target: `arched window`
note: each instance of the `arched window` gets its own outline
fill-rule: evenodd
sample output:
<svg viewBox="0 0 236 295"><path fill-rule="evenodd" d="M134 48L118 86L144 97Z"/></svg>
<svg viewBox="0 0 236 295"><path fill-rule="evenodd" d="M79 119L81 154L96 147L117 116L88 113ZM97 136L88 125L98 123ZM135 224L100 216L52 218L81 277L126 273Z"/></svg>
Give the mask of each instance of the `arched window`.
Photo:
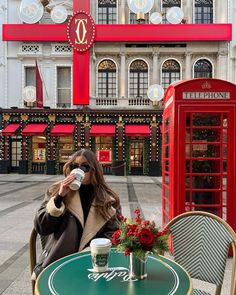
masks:
<svg viewBox="0 0 236 295"><path fill-rule="evenodd" d="M166 14L168 9L174 6L181 7L181 0L163 0L162 3L162 8L163 18L162 23L169 23L166 18Z"/></svg>
<svg viewBox="0 0 236 295"><path fill-rule="evenodd" d="M195 23L213 23L213 0L195 0Z"/></svg>
<svg viewBox="0 0 236 295"><path fill-rule="evenodd" d="M114 62L108 59L101 61L98 67L98 97L107 97L112 98L116 97L116 66Z"/></svg>
<svg viewBox="0 0 236 295"><path fill-rule="evenodd" d="M169 85L175 81L180 80L180 66L178 62L172 59L169 60L165 61L162 67L162 87L163 87L165 91Z"/></svg>
<svg viewBox="0 0 236 295"><path fill-rule="evenodd" d="M117 23L117 7L116 0L98 0L98 24L113 24Z"/></svg>
<svg viewBox="0 0 236 295"><path fill-rule="evenodd" d="M136 60L131 63L130 67L130 71L129 92L129 96L134 98L139 97L146 98L147 96L148 82L148 66L146 62L142 60Z"/></svg>
<svg viewBox="0 0 236 295"><path fill-rule="evenodd" d="M200 77L208 78L212 78L212 67L211 63L207 60L205 59L201 59L196 62L194 66L194 78L202 78Z"/></svg>

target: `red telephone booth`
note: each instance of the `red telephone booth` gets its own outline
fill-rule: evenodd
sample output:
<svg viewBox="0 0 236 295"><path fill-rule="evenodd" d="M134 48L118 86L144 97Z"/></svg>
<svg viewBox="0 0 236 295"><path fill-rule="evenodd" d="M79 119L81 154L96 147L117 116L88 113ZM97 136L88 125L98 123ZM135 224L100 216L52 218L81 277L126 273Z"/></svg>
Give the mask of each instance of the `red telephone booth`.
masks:
<svg viewBox="0 0 236 295"><path fill-rule="evenodd" d="M236 179L235 181L236 160L236 85L223 80L215 79L200 78L191 80L178 82L169 86L165 94L163 119L162 162L163 190L162 196L163 208L163 224L166 224L172 218L181 213L191 210L201 210L213 213L219 216L225 220L236 230L236 219L234 215L236 211Z"/></svg>

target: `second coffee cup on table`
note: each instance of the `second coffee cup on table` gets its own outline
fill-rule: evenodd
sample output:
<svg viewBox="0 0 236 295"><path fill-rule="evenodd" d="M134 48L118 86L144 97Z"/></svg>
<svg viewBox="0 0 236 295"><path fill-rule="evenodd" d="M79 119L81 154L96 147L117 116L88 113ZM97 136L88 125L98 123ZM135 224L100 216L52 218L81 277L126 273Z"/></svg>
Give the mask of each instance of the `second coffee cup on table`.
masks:
<svg viewBox="0 0 236 295"><path fill-rule="evenodd" d="M97 239L93 239L90 244L91 251L91 255L93 267L93 270L96 272L104 272L108 270L108 260L111 246L111 242L109 239L103 238L95 238Z"/></svg>
<svg viewBox="0 0 236 295"><path fill-rule="evenodd" d="M76 176L75 180L69 185L69 186L71 190L77 190L79 189L82 182L84 178L85 173L82 169L78 168L71 170L71 174L75 174Z"/></svg>

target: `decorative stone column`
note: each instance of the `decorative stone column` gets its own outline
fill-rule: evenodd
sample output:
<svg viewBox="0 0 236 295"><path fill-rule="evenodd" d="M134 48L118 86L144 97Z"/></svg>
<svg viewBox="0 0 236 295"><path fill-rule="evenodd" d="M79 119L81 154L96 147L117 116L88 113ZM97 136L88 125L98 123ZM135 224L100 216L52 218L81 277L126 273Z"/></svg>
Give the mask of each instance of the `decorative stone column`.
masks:
<svg viewBox="0 0 236 295"><path fill-rule="evenodd" d="M160 80L160 76L159 78L160 73L158 71L159 67L158 66L158 61L159 53L155 51L153 53L153 67L152 80L152 84L160 84L159 82Z"/></svg>
<svg viewBox="0 0 236 295"><path fill-rule="evenodd" d="M190 79L192 78L191 65L191 54L190 52L186 52L185 57L185 79Z"/></svg>
<svg viewBox="0 0 236 295"><path fill-rule="evenodd" d="M119 3L118 12L119 16L118 14L118 23L120 24L124 24L126 23L125 10L125 5L126 1L125 0L116 1Z"/></svg>
<svg viewBox="0 0 236 295"><path fill-rule="evenodd" d="M214 78L222 79L223 80L227 80L228 76L228 58L227 60L228 55L228 51L226 50L220 50L220 51L217 56L217 71L216 75L218 75Z"/></svg>
<svg viewBox="0 0 236 295"><path fill-rule="evenodd" d="M123 51L120 55L121 59L121 63L120 78L120 98L125 98L126 96L127 91L126 88L127 85L126 80L126 57L124 52Z"/></svg>

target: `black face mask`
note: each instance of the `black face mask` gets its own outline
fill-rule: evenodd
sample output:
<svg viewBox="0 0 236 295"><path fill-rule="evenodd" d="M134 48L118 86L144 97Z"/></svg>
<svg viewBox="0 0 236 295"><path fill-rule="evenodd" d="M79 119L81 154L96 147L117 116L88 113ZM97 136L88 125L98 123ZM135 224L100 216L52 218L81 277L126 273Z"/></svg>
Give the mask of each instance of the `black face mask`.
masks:
<svg viewBox="0 0 236 295"><path fill-rule="evenodd" d="M80 165L76 163L74 163L70 165L70 170L72 171L74 169L78 169L78 168L85 172L85 173L89 172L90 168L91 168L89 164L84 164Z"/></svg>

